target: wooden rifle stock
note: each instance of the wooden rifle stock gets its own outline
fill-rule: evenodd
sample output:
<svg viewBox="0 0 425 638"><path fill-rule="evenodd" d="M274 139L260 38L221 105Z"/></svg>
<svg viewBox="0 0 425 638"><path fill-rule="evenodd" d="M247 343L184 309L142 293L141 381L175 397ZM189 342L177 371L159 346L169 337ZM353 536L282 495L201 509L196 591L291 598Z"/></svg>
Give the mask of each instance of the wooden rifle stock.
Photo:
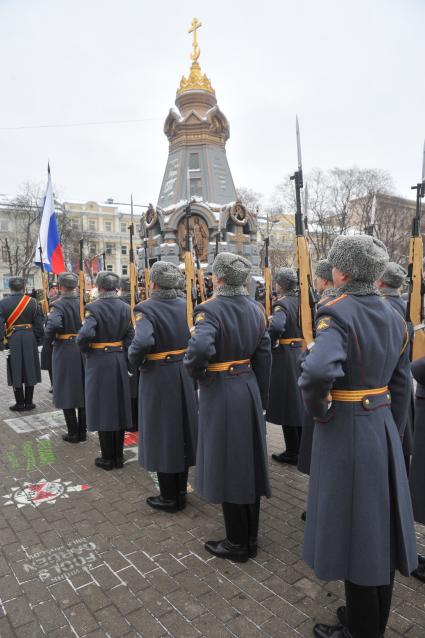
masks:
<svg viewBox="0 0 425 638"><path fill-rule="evenodd" d="M315 302L312 298L312 277L310 256L306 236L302 235L296 237L297 253L297 264L299 284L299 323L302 336L307 346L314 341L313 320L314 314L312 306Z"/></svg>
<svg viewBox="0 0 425 638"><path fill-rule="evenodd" d="M193 312L194 308L193 299L193 289L195 284L195 280L193 262L191 251L186 251L184 258L185 267L186 289L186 310L187 322L189 329L193 327Z"/></svg>
<svg viewBox="0 0 425 638"><path fill-rule="evenodd" d="M413 187L417 191L416 208L415 216L413 220L412 231L409 247L409 264L408 269L409 289L409 293L406 317L409 322L413 325L414 329L413 346L411 350L411 360L414 361L425 356L425 338L424 311L423 307L424 301L423 266L423 242L420 229L421 217L421 199L425 194L425 181Z"/></svg>
<svg viewBox="0 0 425 638"><path fill-rule="evenodd" d="M196 265L197 267L196 272L196 276L199 287L201 303L205 301L206 299L205 287L204 278L203 272L201 267L198 255L195 248L196 260Z"/></svg>
<svg viewBox="0 0 425 638"><path fill-rule="evenodd" d="M49 311L48 294L48 290L47 275L43 267L41 275L42 281L42 286L44 294L40 304L41 306L42 312L44 316L48 316L47 315Z"/></svg>
<svg viewBox="0 0 425 638"><path fill-rule="evenodd" d="M269 265L269 236L265 240L265 263L264 270L265 292L265 309L267 319L271 316L271 303L272 297L271 292L272 284L271 271Z"/></svg>

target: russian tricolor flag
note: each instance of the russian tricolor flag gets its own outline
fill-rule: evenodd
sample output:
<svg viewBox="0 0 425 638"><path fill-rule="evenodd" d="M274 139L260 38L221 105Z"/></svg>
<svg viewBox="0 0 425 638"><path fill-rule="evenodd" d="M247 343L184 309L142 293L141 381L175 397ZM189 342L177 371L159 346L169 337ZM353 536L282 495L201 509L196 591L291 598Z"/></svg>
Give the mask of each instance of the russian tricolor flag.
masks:
<svg viewBox="0 0 425 638"><path fill-rule="evenodd" d="M54 201L50 169L48 165L48 179L47 188L42 215L38 242L36 252L36 265L41 266L40 254L42 257L44 270L57 274L66 271L59 235L54 205Z"/></svg>

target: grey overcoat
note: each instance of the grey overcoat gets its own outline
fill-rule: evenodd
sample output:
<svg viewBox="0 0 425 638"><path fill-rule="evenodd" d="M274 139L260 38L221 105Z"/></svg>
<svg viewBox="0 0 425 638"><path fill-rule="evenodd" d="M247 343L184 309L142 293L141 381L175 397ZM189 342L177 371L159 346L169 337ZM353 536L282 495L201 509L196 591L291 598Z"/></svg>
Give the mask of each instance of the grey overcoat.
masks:
<svg viewBox="0 0 425 638"><path fill-rule="evenodd" d="M60 339L60 335L68 334L77 334L81 326L81 322L79 306L79 297L77 293L64 293L58 300L53 303L46 322L45 331L45 337L53 343L52 369L53 379L53 400L55 407L62 409L79 408L84 408L85 404L84 393L84 368L85 358L76 342L76 336L66 340Z"/></svg>
<svg viewBox="0 0 425 638"><path fill-rule="evenodd" d="M225 296L219 295L197 306L195 310L195 332L190 340L184 364L189 372L198 382L200 391L198 444L195 477L196 490L211 503L223 503L250 504L263 495L270 496L265 428L263 412L267 404L271 363L270 340L266 327L265 315L259 304L245 295ZM207 364L244 360L249 359L252 364L236 365L228 372L207 372Z"/></svg>
<svg viewBox="0 0 425 638"><path fill-rule="evenodd" d="M415 419L413 451L409 479L415 521L425 525L425 357L412 362L412 370L414 378L417 382L415 406Z"/></svg>
<svg viewBox="0 0 425 638"><path fill-rule="evenodd" d="M198 407L194 383L182 365L184 353L171 355L166 359L156 361L144 359L147 355L184 350L190 337L186 316L186 300L177 297L173 298L153 297L137 305L135 310L136 322L136 330L134 339L129 349L129 361L134 366L139 366L140 374L139 389L139 462L146 470L167 473L178 473L195 464L196 452Z"/></svg>
<svg viewBox="0 0 425 638"><path fill-rule="evenodd" d="M134 332L131 321L130 307L114 293L107 293L86 306L84 322L77 336L77 342L86 354L85 383L85 394L87 427L89 431L115 431L128 429L131 425L131 412L128 376L127 349L132 339ZM121 346L111 346L101 349L91 349L89 344L123 342Z"/></svg>
<svg viewBox="0 0 425 638"><path fill-rule="evenodd" d="M300 383L307 408L316 420L314 432L304 549L304 559L322 580L348 580L359 585L378 586L389 584L391 571L397 569L407 576L416 568L417 560L413 515L399 430L405 425L410 393L410 368L408 356L409 335L403 319L377 295L343 294L318 309L315 343L302 365ZM346 402L334 399L330 408L328 394L330 390L359 390L363 399L356 402ZM369 390L386 388L390 390L379 390L379 394L370 394Z"/></svg>

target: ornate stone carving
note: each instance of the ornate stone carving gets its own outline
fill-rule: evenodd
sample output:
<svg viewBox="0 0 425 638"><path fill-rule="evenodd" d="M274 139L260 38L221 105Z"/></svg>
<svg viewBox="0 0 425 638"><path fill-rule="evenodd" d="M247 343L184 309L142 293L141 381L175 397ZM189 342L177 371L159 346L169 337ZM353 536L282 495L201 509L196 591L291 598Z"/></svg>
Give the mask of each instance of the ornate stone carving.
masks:
<svg viewBox="0 0 425 638"><path fill-rule="evenodd" d="M200 261L208 261L208 255L209 233L208 227L205 221L198 215L192 215L189 220L189 230L192 241L192 246ZM181 259L185 251L186 243L186 220L184 216L179 223L178 230L178 242L180 250Z"/></svg>

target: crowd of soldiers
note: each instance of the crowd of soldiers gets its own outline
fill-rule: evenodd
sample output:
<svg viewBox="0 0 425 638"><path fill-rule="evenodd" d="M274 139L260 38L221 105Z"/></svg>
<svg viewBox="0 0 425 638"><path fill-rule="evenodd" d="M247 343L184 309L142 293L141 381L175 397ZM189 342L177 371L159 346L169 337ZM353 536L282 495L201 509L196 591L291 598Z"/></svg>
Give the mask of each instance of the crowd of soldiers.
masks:
<svg viewBox="0 0 425 638"><path fill-rule="evenodd" d="M53 403L64 412L67 429L64 440L75 445L86 440L88 432L98 432L101 454L94 463L107 472L124 466L123 443L125 430L139 429L139 462L147 471L157 472L160 494L146 498L148 506L172 515L186 508L188 469L195 466L195 489L205 500L222 506L226 538L206 541L204 548L214 556L244 562L256 556L259 537L260 499L271 495L268 471L266 421L282 426L286 450L273 456L275 462L295 465L311 477L305 519L304 559L322 581L344 580L347 605L338 609L336 625L316 624L313 634L319 638L379 638L384 635L390 611L395 570L425 580L425 560L417 556L414 522L425 523L425 358L415 361L411 369L409 355L413 330L405 321L405 302L399 294L407 273L399 265L389 262L386 247L371 235L337 237L327 258L317 265L315 287L320 296L316 311L315 341L306 350L299 326L298 276L294 269L280 268L275 278L276 297L268 318L262 304L247 294L251 265L243 256L220 252L213 263L214 295L195 307L191 330L188 326L181 270L170 262L156 262L150 270L150 297L131 309L129 282L108 271L97 274L98 298L85 306L84 321L80 320L77 277L70 272L59 275L59 293L44 321L35 299L24 294L25 282L20 277L10 278L11 295L0 302L0 337L8 348L8 382L15 392L14 412L34 409L33 389L41 379L37 344L44 338L52 344ZM412 371L417 383L415 401L413 395Z"/></svg>

